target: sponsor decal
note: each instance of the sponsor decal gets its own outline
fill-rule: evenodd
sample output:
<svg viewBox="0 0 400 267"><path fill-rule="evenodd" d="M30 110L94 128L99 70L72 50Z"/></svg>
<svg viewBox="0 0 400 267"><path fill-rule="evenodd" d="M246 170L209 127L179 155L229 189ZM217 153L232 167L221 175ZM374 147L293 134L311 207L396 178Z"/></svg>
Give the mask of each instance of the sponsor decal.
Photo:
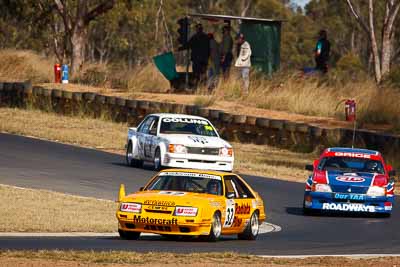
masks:
<svg viewBox="0 0 400 267"><path fill-rule="evenodd" d="M121 204L121 208L120 210L124 212L129 212L140 213L141 211L141 204L137 203L123 203Z"/></svg>
<svg viewBox="0 0 400 267"><path fill-rule="evenodd" d="M218 208L222 206L222 203L214 201L210 201L209 205L213 207L214 207Z"/></svg>
<svg viewBox="0 0 400 267"><path fill-rule="evenodd" d="M370 159L371 157L371 155L367 154L360 153L344 152L335 152L334 156L350 157L361 158L365 158Z"/></svg>
<svg viewBox="0 0 400 267"><path fill-rule="evenodd" d="M347 194L335 193L334 197L335 199L346 200L365 200L365 196L363 195L351 194Z"/></svg>
<svg viewBox="0 0 400 267"><path fill-rule="evenodd" d="M322 208L324 210L344 211L357 212L375 212L375 207L373 206L366 206L361 204L351 203L323 203Z"/></svg>
<svg viewBox="0 0 400 267"><path fill-rule="evenodd" d="M251 207L250 206L248 203L239 205L238 203L235 203L235 214L250 214Z"/></svg>
<svg viewBox="0 0 400 267"><path fill-rule="evenodd" d="M199 119L185 118L163 118L163 120L161 121L168 123L172 122L179 123L186 123L195 124L208 125L208 122L204 120Z"/></svg>
<svg viewBox="0 0 400 267"><path fill-rule="evenodd" d="M133 220L134 223L152 224L165 225L176 225L178 224L176 218L168 219L162 219L145 217L141 217L141 215L134 215Z"/></svg>
<svg viewBox="0 0 400 267"><path fill-rule="evenodd" d="M144 203L144 205L161 206L175 206L175 202L173 201L154 200L145 200Z"/></svg>
<svg viewBox="0 0 400 267"><path fill-rule="evenodd" d="M168 211L168 207L166 206L148 206L148 209L144 209L147 211L156 210L161 210Z"/></svg>
<svg viewBox="0 0 400 267"><path fill-rule="evenodd" d="M256 200L252 200L252 206L254 210L257 206L257 201Z"/></svg>
<svg viewBox="0 0 400 267"><path fill-rule="evenodd" d="M238 227L242 225L243 219L236 216L235 215L233 222L232 227Z"/></svg>
<svg viewBox="0 0 400 267"><path fill-rule="evenodd" d="M231 227L233 223L235 215L235 201L232 199L227 199L226 202L226 207L225 216L224 227Z"/></svg>
<svg viewBox="0 0 400 267"><path fill-rule="evenodd" d="M207 174L201 173L180 172L179 172L162 172L158 175L161 176L176 176L193 177L210 179L221 180L221 176Z"/></svg>
<svg viewBox="0 0 400 267"><path fill-rule="evenodd" d="M169 191L160 191L159 194L166 195L181 196L186 194L185 192Z"/></svg>
<svg viewBox="0 0 400 267"><path fill-rule="evenodd" d="M175 214L177 216L191 216L193 217L197 215L198 208L188 207L176 207Z"/></svg>
<svg viewBox="0 0 400 267"><path fill-rule="evenodd" d="M189 140L190 139L195 143L200 143L204 144L208 143L208 142L207 138L203 137L195 136L188 136Z"/></svg>
<svg viewBox="0 0 400 267"><path fill-rule="evenodd" d="M337 182L338 181L352 183L358 183L363 182L366 180L362 177L356 176L340 176L336 177Z"/></svg>

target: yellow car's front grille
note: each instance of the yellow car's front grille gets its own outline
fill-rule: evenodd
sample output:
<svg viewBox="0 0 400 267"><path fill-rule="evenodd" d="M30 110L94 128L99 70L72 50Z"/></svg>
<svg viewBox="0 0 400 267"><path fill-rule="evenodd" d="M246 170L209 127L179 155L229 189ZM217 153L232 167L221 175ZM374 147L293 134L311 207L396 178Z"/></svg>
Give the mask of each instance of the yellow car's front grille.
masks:
<svg viewBox="0 0 400 267"><path fill-rule="evenodd" d="M173 211L163 210L159 210L145 209L146 212L151 213L156 213L167 214L171 214L172 212Z"/></svg>
<svg viewBox="0 0 400 267"><path fill-rule="evenodd" d="M144 229L147 230L162 231L167 232L171 232L171 228L170 226L154 225L146 225L145 224Z"/></svg>

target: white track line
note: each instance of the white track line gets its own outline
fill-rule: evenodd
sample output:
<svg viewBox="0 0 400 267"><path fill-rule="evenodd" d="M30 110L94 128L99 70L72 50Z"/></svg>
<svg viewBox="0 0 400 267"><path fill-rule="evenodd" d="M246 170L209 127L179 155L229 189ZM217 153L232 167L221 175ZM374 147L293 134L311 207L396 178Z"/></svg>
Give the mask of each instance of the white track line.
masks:
<svg viewBox="0 0 400 267"><path fill-rule="evenodd" d="M385 257L400 257L400 254L336 254L338 255L332 254L328 254L326 255L257 255L258 257L267 258L277 258L298 259L314 258L319 257L340 257L356 259L367 259Z"/></svg>
<svg viewBox="0 0 400 267"><path fill-rule="evenodd" d="M71 232L49 233L43 233L23 232L0 232L0 237L117 237L120 235L116 232L106 233L82 232ZM278 232L282 229L280 226L264 222L261 226L260 224L259 234L264 234L272 232ZM159 234L146 233L142 233L141 236L156 236Z"/></svg>

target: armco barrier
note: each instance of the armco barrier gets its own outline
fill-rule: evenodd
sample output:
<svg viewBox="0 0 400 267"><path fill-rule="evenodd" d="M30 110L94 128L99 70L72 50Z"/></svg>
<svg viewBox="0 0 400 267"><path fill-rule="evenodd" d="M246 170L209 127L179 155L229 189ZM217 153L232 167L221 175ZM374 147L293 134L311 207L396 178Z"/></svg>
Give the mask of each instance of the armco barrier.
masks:
<svg viewBox="0 0 400 267"><path fill-rule="evenodd" d="M6 107L33 108L68 115L83 115L98 118L106 118L118 122L126 122L130 125L137 125L147 114L159 112L182 113L197 115L208 118L219 130L222 137L230 141L245 143L265 144L297 150L306 151L311 151L329 146L350 146L353 138L353 131L349 129L336 128L330 129L308 125L304 123L243 115L233 114L223 111L199 107L194 105L187 105L130 99L102 95L91 92L72 92L55 89L47 89L36 86L32 87L29 82L17 83L0 82L0 106ZM355 146L379 150L394 155L399 149L400 145L399 136L383 134L365 130L356 130Z"/></svg>

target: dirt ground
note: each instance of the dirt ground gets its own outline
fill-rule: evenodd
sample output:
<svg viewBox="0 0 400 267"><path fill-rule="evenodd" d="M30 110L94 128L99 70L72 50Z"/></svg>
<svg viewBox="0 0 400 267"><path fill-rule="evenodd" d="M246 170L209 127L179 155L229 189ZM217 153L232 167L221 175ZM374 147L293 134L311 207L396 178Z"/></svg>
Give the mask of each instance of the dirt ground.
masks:
<svg viewBox="0 0 400 267"><path fill-rule="evenodd" d="M400 265L400 257L373 258L365 259L330 257L321 257L302 259L274 258L261 258L253 256L248 256L248 259L244 258L238 258L234 256L230 257L223 257L223 259L217 259L218 254L214 254L210 259L203 256L198 256L189 260L187 255L170 255L161 260L157 260L155 257L149 258L149 255L141 254L134 260L125 259L116 259L110 254L108 258L98 253L97 257L93 251L90 259L64 259L64 256L60 259L54 259L47 257L36 257L18 255L18 257L0 256L0 267L7 267L82 267L87 266L100 267L111 267L152 266L156 267L167 266L176 267L189 265L193 267L208 266L219 266L223 267L234 266L262 266L269 267L286 266L309 267L340 267L344 266L361 267L374 267L378 266L395 267ZM153 253L153 256L157 256L157 253ZM192 259L196 259L194 263Z"/></svg>

